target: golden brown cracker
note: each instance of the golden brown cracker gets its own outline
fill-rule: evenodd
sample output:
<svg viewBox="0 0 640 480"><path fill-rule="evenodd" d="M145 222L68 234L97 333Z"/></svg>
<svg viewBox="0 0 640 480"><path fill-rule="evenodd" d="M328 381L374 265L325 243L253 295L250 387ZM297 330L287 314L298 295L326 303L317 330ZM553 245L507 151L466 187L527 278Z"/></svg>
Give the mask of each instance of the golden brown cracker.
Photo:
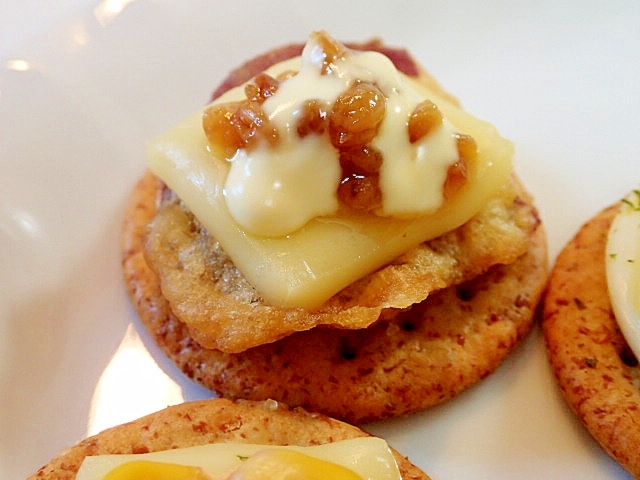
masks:
<svg viewBox="0 0 640 480"><path fill-rule="evenodd" d="M609 227L619 207L617 203L602 211L581 227L575 236L560 253L553 268L544 302L543 330L546 339L549 359L565 400L591 434L608 453L636 477L640 477L640 390L638 362L630 351L617 325L608 296L605 266L606 241Z"/></svg>
<svg viewBox="0 0 640 480"><path fill-rule="evenodd" d="M172 406L129 423L111 428L84 440L63 452L28 479L69 480L74 479L83 459L90 455L134 453L144 453L221 442L235 442L280 445L295 445L304 446L320 444L369 435L358 428L322 415L309 413L301 409L293 409L274 401L257 402L212 399L184 403ZM393 449L403 480L428 480L429 476Z"/></svg>
<svg viewBox="0 0 640 480"><path fill-rule="evenodd" d="M530 328L546 281L547 266L545 233L528 196L516 199L528 213L534 226L528 241L528 252L510 266L496 266L477 279L433 294L422 304L407 310L384 310L384 319L368 329L349 331L319 327L291 335L278 341L235 354L204 348L192 339L186 326L175 317L161 291L157 275L149 267L144 258L144 229L139 227L154 215L153 200L156 195L157 182L153 176L145 176L135 191L127 212L123 264L126 282L141 319L157 343L187 376L226 397L259 400L271 398L356 423L400 415L429 407L451 398L493 372Z"/></svg>

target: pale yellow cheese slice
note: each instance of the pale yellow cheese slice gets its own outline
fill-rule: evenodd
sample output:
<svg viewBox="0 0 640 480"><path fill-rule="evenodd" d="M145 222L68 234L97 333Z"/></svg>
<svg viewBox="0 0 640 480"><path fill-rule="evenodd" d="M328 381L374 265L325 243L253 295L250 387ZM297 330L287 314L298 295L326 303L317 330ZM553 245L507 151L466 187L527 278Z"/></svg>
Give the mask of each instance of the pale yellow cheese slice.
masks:
<svg viewBox="0 0 640 480"><path fill-rule="evenodd" d="M277 306L315 308L349 284L384 265L410 248L460 226L472 217L508 178L512 169L513 144L501 136L491 124L476 118L442 98L414 79L406 76L407 81L424 97L432 100L457 130L474 138L478 147L478 158L470 170L467 183L455 197L434 214L416 219L404 220L375 217L332 217L316 218L299 230L285 237L267 238L248 234L235 223L228 210L223 195L223 187L230 164L225 160L214 157L209 150L202 126L202 111L198 111L148 144L147 159L150 167L184 202L200 221L216 238L237 267L267 302ZM285 62L270 71L275 76L277 71L297 70L299 59ZM242 89L235 89L221 97L220 102L242 98Z"/></svg>
<svg viewBox="0 0 640 480"><path fill-rule="evenodd" d="M336 464L351 470L365 480L402 480L394 457L387 443L382 439L375 437L359 437L331 443L306 447L294 446L280 446L236 443L219 443L140 454L102 455L85 457L76 477L77 480L101 480L115 468L128 462L146 461L180 465L199 466L211 480L227 480L231 474L242 466L244 462L257 454L272 450L298 452L313 458ZM281 472L287 472L287 465L282 465Z"/></svg>

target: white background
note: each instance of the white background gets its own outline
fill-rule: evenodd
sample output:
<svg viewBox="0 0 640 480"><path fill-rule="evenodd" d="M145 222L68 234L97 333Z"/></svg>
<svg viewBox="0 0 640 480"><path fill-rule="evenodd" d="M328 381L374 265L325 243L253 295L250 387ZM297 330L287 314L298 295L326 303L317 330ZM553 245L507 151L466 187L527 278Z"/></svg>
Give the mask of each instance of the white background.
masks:
<svg viewBox="0 0 640 480"><path fill-rule="evenodd" d="M358 41L380 35L388 44L406 46L473 114L491 121L516 144L516 170L535 196L548 232L551 260L584 221L640 184L640 3L636 1L528 2L486 1L351 1L285 2L155 0L51 1L37 0L0 0L0 479L22 479L67 446L106 427L179 402L211 395L190 382L150 344L127 299L119 267L119 236L125 199L144 168L144 142L203 104L227 71L242 61L274 46L305 39L312 30L325 29L340 39ZM411 416L365 426L388 440L435 479L452 478L481 479L627 479L626 474L603 453L561 401L547 363L540 333L537 328L496 373L446 405Z"/></svg>

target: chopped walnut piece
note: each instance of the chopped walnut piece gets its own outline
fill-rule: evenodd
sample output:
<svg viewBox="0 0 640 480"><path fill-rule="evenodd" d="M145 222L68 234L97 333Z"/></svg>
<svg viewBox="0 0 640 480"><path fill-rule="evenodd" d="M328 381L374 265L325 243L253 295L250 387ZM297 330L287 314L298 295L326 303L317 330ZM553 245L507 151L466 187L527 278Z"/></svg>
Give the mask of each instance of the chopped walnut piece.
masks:
<svg viewBox="0 0 640 480"><path fill-rule="evenodd" d="M305 102L301 109L301 115L297 127L297 133L302 138L310 134L324 134L328 128L328 113L320 101L312 99Z"/></svg>
<svg viewBox="0 0 640 480"><path fill-rule="evenodd" d="M353 147L349 149L341 150L340 155L340 163L343 169L344 170L358 172L363 174L370 173L377 173L382 165L383 161L383 157L380 151L371 146L362 145L364 146Z"/></svg>
<svg viewBox="0 0 640 480"><path fill-rule="evenodd" d="M442 114L436 105L429 100L425 100L417 105L410 117L408 125L408 129L409 139L412 144L420 140L443 123L443 118Z"/></svg>
<svg viewBox="0 0 640 480"><path fill-rule="evenodd" d="M448 168L446 180L444 186L444 196L445 200L450 199L456 192L460 190L467 180L469 164L475 161L477 157L477 146L475 141L471 136L457 133L456 138L457 148L459 156L459 160Z"/></svg>
<svg viewBox="0 0 640 480"><path fill-rule="evenodd" d="M279 137L277 130L272 124L257 101L246 100L239 102L232 102L210 106L203 112L203 128L212 149L226 158L231 158L239 148L253 149L262 139L273 145L278 141Z"/></svg>
<svg viewBox="0 0 640 480"><path fill-rule="evenodd" d="M329 117L329 131L332 144L338 148L350 147L367 144L375 138L386 111L386 98L377 86L368 82L356 82L336 99Z"/></svg>
<svg viewBox="0 0 640 480"><path fill-rule="evenodd" d="M342 179L338 189L338 198L342 204L361 213L370 212L382 206L382 193L379 186L379 172L383 159L382 155L375 147L363 145L340 151L340 163L342 170Z"/></svg>
<svg viewBox="0 0 640 480"><path fill-rule="evenodd" d="M355 173L351 173L342 179L337 191L340 202L353 210L363 213L370 212L378 208L382 205L382 194L379 185L379 175L375 174L363 175Z"/></svg>
<svg viewBox="0 0 640 480"><path fill-rule="evenodd" d="M348 51L348 49L342 44L327 34L326 32L321 31L312 33L311 38L315 38L318 45L321 49L323 57L321 72L323 74L331 74L335 69L335 65L337 61L344 59Z"/></svg>
<svg viewBox="0 0 640 480"><path fill-rule="evenodd" d="M275 94L279 86L280 81L265 73L261 73L254 78L252 82L248 83L245 87L245 96L250 100L262 104L266 99Z"/></svg>
<svg viewBox="0 0 640 480"><path fill-rule="evenodd" d="M237 128L232 124L232 118L240 103L239 101L209 106L203 113L203 128L208 140L213 153L227 158L231 158L239 148L243 147L243 140L241 135Z"/></svg>

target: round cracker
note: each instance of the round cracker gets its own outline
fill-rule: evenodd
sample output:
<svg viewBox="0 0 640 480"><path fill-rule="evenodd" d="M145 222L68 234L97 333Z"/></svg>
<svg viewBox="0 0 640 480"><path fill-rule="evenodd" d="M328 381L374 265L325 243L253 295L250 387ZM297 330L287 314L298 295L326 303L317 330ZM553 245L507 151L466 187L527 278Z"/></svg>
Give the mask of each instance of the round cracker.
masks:
<svg viewBox="0 0 640 480"><path fill-rule="evenodd" d="M28 479L73 480L83 460L88 455L136 453L144 453L221 442L235 442L277 445L295 445L304 446L328 443L345 439L370 435L353 426L322 415L309 413L301 409L293 409L274 401L255 402L220 399L209 399L172 406L129 423L114 427L84 440L62 453ZM429 480L428 476L406 458L393 449L403 480Z"/></svg>
<svg viewBox="0 0 640 480"><path fill-rule="evenodd" d="M275 342L232 354L204 348L190 337L186 326L175 317L161 291L158 278L145 262L144 249L146 226L155 213L155 200L161 184L153 175L147 174L140 181L132 196L126 215L123 263L125 279L140 317L156 342L187 376L224 397L260 400L271 398L354 423L359 423L401 415L427 408L450 399L494 371L531 327L537 306L546 282L547 272L546 237L530 198L518 199L535 219L527 253L510 266L497 266L473 281L437 292L420 305L402 311L388 310L383 313L387 318L366 329L351 331L318 327L308 331L294 334Z"/></svg>
<svg viewBox="0 0 640 480"><path fill-rule="evenodd" d="M548 355L563 396L570 407L574 411L590 433L608 453L636 477L640 478L640 394L638 387L640 369L617 325L608 296L605 266L606 239L610 225L619 207L618 203L602 211L583 226L560 253L553 268L544 302L543 329L547 344Z"/></svg>

